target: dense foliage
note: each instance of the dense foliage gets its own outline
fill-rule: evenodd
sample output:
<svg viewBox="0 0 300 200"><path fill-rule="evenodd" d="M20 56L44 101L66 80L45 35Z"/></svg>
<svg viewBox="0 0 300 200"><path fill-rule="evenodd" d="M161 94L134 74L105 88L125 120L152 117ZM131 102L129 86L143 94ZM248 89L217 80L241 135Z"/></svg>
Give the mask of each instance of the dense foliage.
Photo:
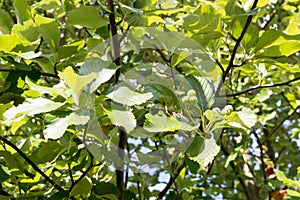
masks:
<svg viewBox="0 0 300 200"><path fill-rule="evenodd" d="M300 1L296 0L148 0L41 0L0 0L0 173L0 199L189 199L296 199L300 197L299 139L300 77Z"/></svg>

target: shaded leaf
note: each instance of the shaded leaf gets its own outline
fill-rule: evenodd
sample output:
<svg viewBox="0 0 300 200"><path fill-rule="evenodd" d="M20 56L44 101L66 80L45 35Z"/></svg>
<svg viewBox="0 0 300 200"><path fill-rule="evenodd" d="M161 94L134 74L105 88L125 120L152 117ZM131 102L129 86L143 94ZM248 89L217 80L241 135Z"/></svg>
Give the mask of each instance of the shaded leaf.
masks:
<svg viewBox="0 0 300 200"><path fill-rule="evenodd" d="M195 91L198 102L198 104L203 111L207 110L208 109L213 105L214 101L215 90L213 85L208 79L204 78L196 78L196 77L192 75L189 75L185 77L189 83Z"/></svg>
<svg viewBox="0 0 300 200"><path fill-rule="evenodd" d="M30 7L25 0L17 0L13 2L13 7L14 5L16 15L17 17L18 23L23 23L23 22L32 18L31 11Z"/></svg>
<svg viewBox="0 0 300 200"><path fill-rule="evenodd" d="M76 8L70 11L67 16L67 23L71 25L78 25L89 28L93 29L98 28L104 26L108 24L108 20L100 16L100 14L98 10L94 7L88 6L83 6L85 7Z"/></svg>
<svg viewBox="0 0 300 200"><path fill-rule="evenodd" d="M35 17L35 21L38 27L38 29L40 33L44 39L50 46L53 49L51 50L56 50L58 46L60 39L60 30L59 30L57 22L54 19L41 16L42 15L36 15Z"/></svg>

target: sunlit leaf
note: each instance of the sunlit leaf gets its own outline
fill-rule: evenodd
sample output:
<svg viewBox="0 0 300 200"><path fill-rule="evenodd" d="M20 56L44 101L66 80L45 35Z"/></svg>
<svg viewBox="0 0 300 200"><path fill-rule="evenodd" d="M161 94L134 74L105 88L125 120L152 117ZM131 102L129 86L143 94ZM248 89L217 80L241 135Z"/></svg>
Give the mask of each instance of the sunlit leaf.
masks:
<svg viewBox="0 0 300 200"><path fill-rule="evenodd" d="M146 114L146 120L144 124L144 127L146 131L153 132L163 132L180 130L184 130L191 131L197 129L197 126L192 126L183 120L178 118L174 116L169 117L165 115L162 111L160 111L156 114L149 114L151 113Z"/></svg>
<svg viewBox="0 0 300 200"><path fill-rule="evenodd" d="M137 105L139 105L145 102L153 97L153 94L149 92L145 93L141 93L133 91L126 87L119 87L119 88L111 93L110 93L106 96L118 103L119 103L130 106Z"/></svg>
<svg viewBox="0 0 300 200"><path fill-rule="evenodd" d="M219 153L220 149L220 148L216 143L216 141L214 137L210 134L206 136L208 137L203 138L198 136L194 140L187 151L187 152L191 154L191 155L190 159L195 161L199 163L201 165L205 167L211 162L212 162L215 156Z"/></svg>
<svg viewBox="0 0 300 200"><path fill-rule="evenodd" d="M91 82L97 77L97 75L96 73L92 73L84 76L81 76L75 73L72 67L67 67L63 72L59 72L59 77L66 82L66 83L70 88L73 92L73 97L74 103L78 104L81 91L86 86Z"/></svg>
<svg viewBox="0 0 300 200"><path fill-rule="evenodd" d="M6 123L8 123L16 117L21 115L25 115L32 116L36 114L47 112L54 110L64 105L64 103L56 102L50 100L42 97L38 98L32 99L31 98L27 98L25 102L22 104L16 107L13 107L7 110L3 115L3 116L7 118Z"/></svg>
<svg viewBox="0 0 300 200"><path fill-rule="evenodd" d="M89 121L89 116L81 116L74 113L71 113L71 114L63 118L61 118L52 123L48 125L44 131L44 135L45 139L57 139L63 136L68 126L72 124L77 125L81 125L87 123L88 119Z"/></svg>
<svg viewBox="0 0 300 200"><path fill-rule="evenodd" d="M108 116L114 125L121 127L123 127L126 131L128 133L132 131L136 126L136 120L134 115L133 115L131 111L125 109L125 108L118 106L112 106L112 108L110 109L106 109L106 114L107 112Z"/></svg>

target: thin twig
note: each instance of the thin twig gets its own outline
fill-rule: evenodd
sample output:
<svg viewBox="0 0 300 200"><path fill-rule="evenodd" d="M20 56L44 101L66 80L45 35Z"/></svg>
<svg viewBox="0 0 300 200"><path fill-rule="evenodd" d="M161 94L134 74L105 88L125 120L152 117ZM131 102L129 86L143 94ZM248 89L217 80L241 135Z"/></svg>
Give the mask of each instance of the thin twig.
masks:
<svg viewBox="0 0 300 200"><path fill-rule="evenodd" d="M70 163L68 163L69 174L70 176L72 186L74 184L74 180L71 168Z"/></svg>
<svg viewBox="0 0 300 200"><path fill-rule="evenodd" d="M260 152L260 159L262 164L261 169L263 176L265 184L267 182L266 173L266 165L264 161L263 147L259 137L257 133L255 131L251 132L253 133L256 139L259 146Z"/></svg>
<svg viewBox="0 0 300 200"><path fill-rule="evenodd" d="M86 124L84 130L83 138L82 140L84 145L87 150L88 153L90 157L90 163L88 167L81 175L74 183L73 182L70 188L69 187L69 192L71 192L75 185L79 183L87 174L93 167L94 165L93 166L94 159L93 155L88 151L86 143L86 137L88 128L88 124Z"/></svg>
<svg viewBox="0 0 300 200"><path fill-rule="evenodd" d="M224 75L225 71L225 70L223 66L219 61L220 60L216 60L217 65L218 65Z"/></svg>
<svg viewBox="0 0 300 200"><path fill-rule="evenodd" d="M48 176L26 155L14 144L5 138L6 137L0 136L0 140L4 142L6 144L13 148L24 160L28 163L40 174L52 185L58 190L63 191L64 189L62 187L55 183L55 181Z"/></svg>
<svg viewBox="0 0 300 200"><path fill-rule="evenodd" d="M225 81L227 76L232 68L234 67L234 63L235 57L237 53L237 51L244 36L247 31L247 30L251 23L253 16L254 15L249 15L241 33L239 37L237 38L236 43L233 49L230 60L228 66L222 76L222 79L218 86L216 91L216 95L218 95ZM255 9L258 2L258 0L255 0L251 8L251 10L253 10Z"/></svg>
<svg viewBox="0 0 300 200"><path fill-rule="evenodd" d="M40 74L43 76L51 77L55 78L59 78L57 75L50 73L40 71ZM11 72L16 70L10 69L0 69L0 72Z"/></svg>
<svg viewBox="0 0 300 200"><path fill-rule="evenodd" d="M284 94L285 93L281 93L282 96L288 104L294 111L295 109L291 104L290 102ZM297 113L296 114L300 117L300 113L295 112Z"/></svg>
<svg viewBox="0 0 300 200"><path fill-rule="evenodd" d="M182 170L186 165L186 164L184 161L178 168L176 172L173 176L171 176L169 181L163 190L160 192L158 197L160 198L158 199L162 199L165 196L167 192L171 187L172 185L175 181L178 176Z"/></svg>
<svg viewBox="0 0 300 200"><path fill-rule="evenodd" d="M277 14L278 12L278 10L280 7L285 1L286 0L281 0L283 1L278 1L275 6L277 7L274 9L272 9L273 12L268 21L267 20L263 27L259 28L262 30L266 29L269 24L274 18Z"/></svg>
<svg viewBox="0 0 300 200"><path fill-rule="evenodd" d="M291 114L287 116L274 128L273 129L268 136L269 138L281 127L283 123L295 114L300 107L299 105ZM266 139L261 143L263 144L268 140Z"/></svg>
<svg viewBox="0 0 300 200"><path fill-rule="evenodd" d="M247 93L258 89L269 88L283 86L290 86L290 83L292 83L296 81L300 80L300 77L296 77L298 78L295 78L285 82L274 84L258 85L248 89L235 93L223 95L217 95L216 97L220 98L227 97L232 97L239 96L239 95Z"/></svg>

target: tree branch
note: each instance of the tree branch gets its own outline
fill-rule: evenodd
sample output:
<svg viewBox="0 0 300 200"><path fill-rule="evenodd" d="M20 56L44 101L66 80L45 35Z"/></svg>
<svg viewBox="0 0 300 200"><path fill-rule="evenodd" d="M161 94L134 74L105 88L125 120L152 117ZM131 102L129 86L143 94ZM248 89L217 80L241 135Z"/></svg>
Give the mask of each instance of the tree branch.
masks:
<svg viewBox="0 0 300 200"><path fill-rule="evenodd" d="M53 180L42 171L32 160L28 157L15 145L4 137L2 136L0 136L0 140L11 147L28 163L40 174L52 185L53 185L55 189L62 191L65 190L62 187L55 183L55 181Z"/></svg>
<svg viewBox="0 0 300 200"><path fill-rule="evenodd" d="M285 1L286 0L281 0L283 1L278 1L276 4L274 9L271 10L273 11L272 15L271 15L269 20L267 21L266 22L260 29L262 30L266 29L269 24L274 18L277 14L278 12L278 10L280 7Z"/></svg>
<svg viewBox="0 0 300 200"><path fill-rule="evenodd" d="M116 23L114 9L114 1L112 0L106 0L106 5L110 12L109 17L109 22L112 39L114 52L114 56L113 58L114 62L117 66L121 66L120 51L120 42L117 35L117 28L118 24ZM120 192L120 196L119 199L122 200L124 199L124 164L121 166L117 166L116 173L116 183L118 188ZM121 129L119 129L119 134L118 154L122 161L123 159L124 161L124 151L127 135L126 137L126 132ZM117 84L121 72L121 68L118 68L115 75L115 81Z"/></svg>
<svg viewBox="0 0 300 200"><path fill-rule="evenodd" d="M75 185L77 185L87 174L93 167L93 163L94 159L92 155L89 153L90 157L90 163L88 167L81 175L74 183L73 182L70 188L69 187L69 192L71 192Z"/></svg>
<svg viewBox="0 0 300 200"><path fill-rule="evenodd" d="M237 38L236 43L233 49L230 60L228 66L223 74L222 79L218 86L216 91L216 95L218 95L224 83L226 78L230 71L235 65L234 64L235 57L239 46L244 36L247 31L247 30L251 23L253 16L254 15L249 15L241 33L239 37ZM253 10L255 9L258 2L258 0L255 0L251 8L251 10Z"/></svg>
<svg viewBox="0 0 300 200"><path fill-rule="evenodd" d="M158 199L161 199L165 196L167 192L175 181L178 176L182 170L186 165L186 164L184 161L179 167L174 175L175 176L171 176L169 181L164 189L160 192L158 197L160 198Z"/></svg>
<svg viewBox="0 0 300 200"><path fill-rule="evenodd" d="M106 4L108 9L110 10L109 18L109 22L112 39L114 52L114 60L115 64L119 66L121 64L120 55L120 45L119 40L117 36L117 26L115 18L114 9L114 4L113 0L106 0ZM120 73L120 67L116 72L116 82L118 81Z"/></svg>
<svg viewBox="0 0 300 200"><path fill-rule="evenodd" d="M55 74L49 73L40 71L40 74L43 76L51 77L56 78L60 78ZM10 69L0 69L0 72L9 72L14 71L16 70Z"/></svg>
<svg viewBox="0 0 300 200"><path fill-rule="evenodd" d="M266 165L264 161L263 148L262 144L258 135L254 130L253 133L256 139L259 146L260 152L260 159L262 164L261 169L263 176L265 184L267 182L266 171L265 173L266 167Z"/></svg>
<svg viewBox="0 0 300 200"><path fill-rule="evenodd" d="M280 128L282 124L296 113L297 113L297 111L300 107L299 105L291 114L287 116L274 128L273 129L268 136L269 138ZM262 144L264 144L267 140L267 139L263 141Z"/></svg>
<svg viewBox="0 0 300 200"><path fill-rule="evenodd" d="M247 93L258 89L269 88L283 86L289 86L289 84L297 81L300 80L300 77L296 77L298 78L295 78L285 82L275 84L259 85L256 86L252 88L246 89L246 90L235 93L223 95L217 95L216 97L220 98L227 97L232 97L239 96L239 95Z"/></svg>

